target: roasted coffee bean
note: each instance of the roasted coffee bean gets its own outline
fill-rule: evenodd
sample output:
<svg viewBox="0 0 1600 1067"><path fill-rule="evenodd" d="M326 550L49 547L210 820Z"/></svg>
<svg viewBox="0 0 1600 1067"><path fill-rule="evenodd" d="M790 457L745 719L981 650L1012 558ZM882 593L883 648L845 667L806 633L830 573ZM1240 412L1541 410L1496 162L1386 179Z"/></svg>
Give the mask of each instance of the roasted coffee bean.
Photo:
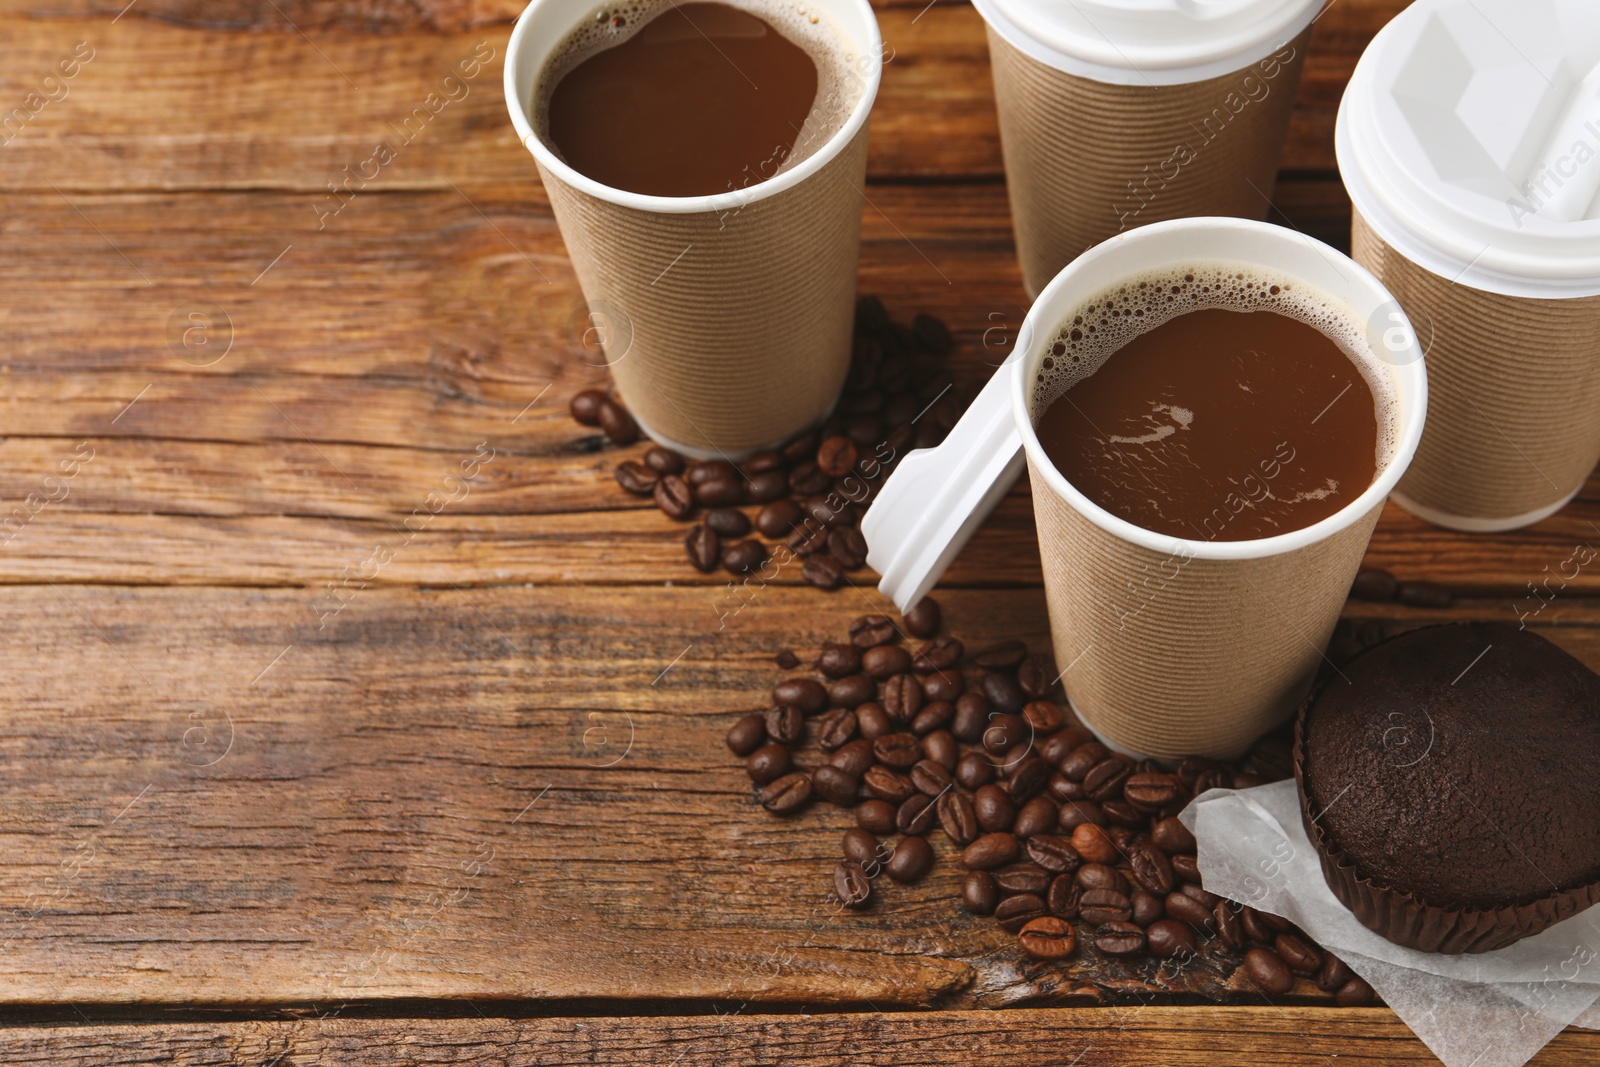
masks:
<svg viewBox="0 0 1600 1067"><path fill-rule="evenodd" d="M1007 784L1007 793L1015 803L1020 803L1037 795L1044 787L1053 772L1049 765L1037 757L1026 757L1011 769Z"/></svg>
<svg viewBox="0 0 1600 1067"><path fill-rule="evenodd" d="M921 738L925 757L941 767L952 780L959 753L959 746L948 730L932 730Z"/></svg>
<svg viewBox="0 0 1600 1067"><path fill-rule="evenodd" d="M861 672L860 652L854 646L846 644L828 644L823 646L818 658L817 667L825 675L831 679L838 679Z"/></svg>
<svg viewBox="0 0 1600 1067"><path fill-rule="evenodd" d="M939 636L919 647L913 659L913 668L920 673L930 674L936 671L950 671L959 663L964 650L962 642L950 636Z"/></svg>
<svg viewBox="0 0 1600 1067"><path fill-rule="evenodd" d="M990 709L987 700L982 694L975 692L966 692L955 701L956 714L951 727L953 733L959 740L976 743L980 741L989 724Z"/></svg>
<svg viewBox="0 0 1600 1067"><path fill-rule="evenodd" d="M748 501L755 504L768 505L781 502L793 505L793 501L786 499L789 491L787 472L780 470L750 473L745 483L745 496ZM774 537L781 537L789 531L787 527L777 533L768 535ZM799 515L798 505L794 505L796 520Z"/></svg>
<svg viewBox="0 0 1600 1067"><path fill-rule="evenodd" d="M1319 988L1325 992L1334 993L1353 976L1350 970L1338 957L1331 953L1325 953L1323 961L1315 980Z"/></svg>
<svg viewBox="0 0 1600 1067"><path fill-rule="evenodd" d="M757 570L767 561L768 553L766 546L758 540L752 538L736 542L725 547L722 554L722 564L730 573L742 575L749 574Z"/></svg>
<svg viewBox="0 0 1600 1067"><path fill-rule="evenodd" d="M1030 922L1048 915L1048 910L1044 901L1040 896L1033 894L1018 894L1003 898L996 907L994 914L1001 927L1011 933L1017 933Z"/></svg>
<svg viewBox="0 0 1600 1067"><path fill-rule="evenodd" d="M870 701L857 706L856 711L860 735L869 740L876 740L879 736L895 731L895 723L879 703Z"/></svg>
<svg viewBox="0 0 1600 1067"><path fill-rule="evenodd" d="M600 406L609 399L603 391L595 389L581 391L573 396L569 404L569 412L574 420L582 425L593 427L600 426Z"/></svg>
<svg viewBox="0 0 1600 1067"><path fill-rule="evenodd" d="M1034 655L1024 660L1017 669L1016 676L1019 685L1030 700L1041 700L1046 698L1053 688L1057 677L1052 663L1040 656Z"/></svg>
<svg viewBox="0 0 1600 1067"><path fill-rule="evenodd" d="M831 484L831 477L825 473L813 461L805 461L792 468L788 475L788 482L791 493L802 496L809 496L826 492Z"/></svg>
<svg viewBox="0 0 1600 1067"><path fill-rule="evenodd" d="M1163 919L1165 915L1165 904L1159 896L1142 889L1135 889L1129 895L1131 907L1131 921L1142 927L1147 928L1153 923Z"/></svg>
<svg viewBox="0 0 1600 1067"><path fill-rule="evenodd" d="M1052 880L1046 897L1047 907L1051 913L1063 918L1072 919L1078 917L1081 901L1082 889L1070 875L1062 874Z"/></svg>
<svg viewBox="0 0 1600 1067"><path fill-rule="evenodd" d="M875 646L867 649L862 656L862 669L880 682L910 670L912 657L903 646L890 644Z"/></svg>
<svg viewBox="0 0 1600 1067"><path fill-rule="evenodd" d="M810 678L791 678L778 683L771 692L773 704L779 706L788 705L798 707L804 714L811 715L817 714L828 709L828 690L819 682Z"/></svg>
<svg viewBox="0 0 1600 1067"><path fill-rule="evenodd" d="M908 770L922 759L921 745L917 738L908 733L891 733L878 738L873 743L874 755L879 762L897 770Z"/></svg>
<svg viewBox="0 0 1600 1067"><path fill-rule="evenodd" d="M912 319L911 330L915 343L923 351L938 356L948 355L953 349L954 343L950 332L943 322L926 313L919 313Z"/></svg>
<svg viewBox="0 0 1600 1067"><path fill-rule="evenodd" d="M643 461L646 466L658 475L671 474L678 474L683 471L685 464L684 458L677 453L658 445L653 445L644 454Z"/></svg>
<svg viewBox="0 0 1600 1067"><path fill-rule="evenodd" d="M1262 992L1271 995L1279 995L1289 992L1294 986L1294 977L1288 966L1273 950L1256 947L1248 950L1245 954L1243 969L1246 977Z"/></svg>
<svg viewBox="0 0 1600 1067"><path fill-rule="evenodd" d="M1063 716L1061 710L1051 702L1035 699L1023 706L1022 713L1023 720L1031 729L1036 737L1045 737L1056 733L1063 725Z"/></svg>
<svg viewBox="0 0 1600 1067"><path fill-rule="evenodd" d="M1242 909L1240 917L1245 934L1252 941L1264 944L1271 944L1275 938L1275 932L1263 922L1261 913L1250 907L1246 906Z"/></svg>
<svg viewBox="0 0 1600 1067"><path fill-rule="evenodd" d="M920 681L913 674L896 674L883 683L881 699L885 710L894 721L901 723L910 723L920 711L924 702L924 693Z"/></svg>
<svg viewBox="0 0 1600 1067"><path fill-rule="evenodd" d="M788 747L775 743L769 743L758 748L749 755L746 764L747 772L752 781L759 785L765 785L789 773L792 768L792 758Z"/></svg>
<svg viewBox="0 0 1600 1067"><path fill-rule="evenodd" d="M937 799L936 812L944 832L956 846L964 848L977 839L980 830L972 804L966 797L954 791L943 794Z"/></svg>
<svg viewBox="0 0 1600 1067"><path fill-rule="evenodd" d="M720 540L714 531L703 525L696 525L690 529L685 539L686 552L692 565L703 573L710 573L716 569L721 559L722 554Z"/></svg>
<svg viewBox="0 0 1600 1067"><path fill-rule="evenodd" d="M690 487L696 503L711 508L721 508L742 503L744 496L743 482L737 474L710 477Z"/></svg>
<svg viewBox="0 0 1600 1067"><path fill-rule="evenodd" d="M1198 866L1197 859L1194 855L1181 853L1171 856L1171 864L1175 875L1186 882L1197 884L1202 882L1201 874Z"/></svg>
<svg viewBox="0 0 1600 1067"><path fill-rule="evenodd" d="M966 691L961 673L952 670L928 672L922 679L925 695L930 700L952 704L952 715L954 710L954 702Z"/></svg>
<svg viewBox="0 0 1600 1067"><path fill-rule="evenodd" d="M822 441L816 454L815 461L820 470L831 478L840 478L850 473L855 466L858 458L857 445L848 436L833 436Z"/></svg>
<svg viewBox="0 0 1600 1067"><path fill-rule="evenodd" d="M862 867L852 862L842 862L836 865L834 876L834 890L841 903L847 908L858 909L866 906L869 901L871 893L871 883Z"/></svg>
<svg viewBox="0 0 1600 1067"><path fill-rule="evenodd" d="M1127 881L1119 871L1109 865L1101 863L1086 863L1074 874L1078 882L1085 890L1110 890L1125 894L1130 890Z"/></svg>
<svg viewBox="0 0 1600 1067"><path fill-rule="evenodd" d="M858 298L855 305L853 329L857 335L875 334L887 326L890 321L889 313L880 298L875 295L866 295Z"/></svg>
<svg viewBox="0 0 1600 1067"><path fill-rule="evenodd" d="M1091 799L1103 803L1109 799L1121 797L1123 786L1131 775L1131 765L1125 760L1112 757L1104 760L1094 766L1083 778L1083 784Z"/></svg>
<svg viewBox="0 0 1600 1067"><path fill-rule="evenodd" d="M1044 738L1039 744L1040 755L1059 769L1062 762L1072 751L1091 740L1092 736L1086 728L1076 725L1069 725Z"/></svg>
<svg viewBox="0 0 1600 1067"><path fill-rule="evenodd" d="M1183 884L1178 891L1198 901L1208 909L1214 909L1216 905L1222 898L1205 890L1196 884Z"/></svg>
<svg viewBox="0 0 1600 1067"><path fill-rule="evenodd" d="M1055 874L1071 873L1081 865L1082 861L1067 839L1048 834L1036 834L1026 839L1026 853L1030 860L1042 868Z"/></svg>
<svg viewBox="0 0 1600 1067"><path fill-rule="evenodd" d="M1397 591L1398 583L1392 574L1385 570L1374 568L1362 568L1357 574L1352 584L1349 596L1361 600L1382 602L1394 599Z"/></svg>
<svg viewBox="0 0 1600 1067"><path fill-rule="evenodd" d="M1175 816L1156 821L1151 828L1151 841L1159 848L1170 856L1179 853L1194 853L1197 847L1194 837L1183 823Z"/></svg>
<svg viewBox="0 0 1600 1067"><path fill-rule="evenodd" d="M1239 790L1244 790L1267 784L1269 780L1264 776L1243 772L1238 772L1233 775L1230 784L1232 789Z"/></svg>
<svg viewBox="0 0 1600 1067"><path fill-rule="evenodd" d="M1152 955L1164 959L1185 959L1194 955L1197 948L1196 934L1188 924L1171 919L1155 921L1146 929L1147 947Z"/></svg>
<svg viewBox="0 0 1600 1067"><path fill-rule="evenodd" d="M1026 696L1011 675L997 672L985 675L980 684L984 694L995 708L1004 712L1014 713L1020 711L1027 702Z"/></svg>
<svg viewBox="0 0 1600 1067"><path fill-rule="evenodd" d="M911 768L910 777L919 792L931 797L939 797L953 788L953 779L951 774L946 768L930 759L925 758L920 760Z"/></svg>
<svg viewBox="0 0 1600 1067"><path fill-rule="evenodd" d="M1194 796L1198 797L1207 791L1214 788L1228 788L1230 777L1225 770L1218 768L1202 772L1197 778L1192 791Z"/></svg>
<svg viewBox="0 0 1600 1067"><path fill-rule="evenodd" d="M780 706L769 710L765 715L766 732L772 741L788 745L796 743L803 736L805 727L805 718L800 709L790 706Z"/></svg>
<svg viewBox="0 0 1600 1067"><path fill-rule="evenodd" d="M1170 861L1165 854L1148 842L1136 842L1128 849L1128 859L1132 878L1137 884L1153 893L1163 896L1172 891L1176 884Z"/></svg>
<svg viewBox="0 0 1600 1067"><path fill-rule="evenodd" d="M923 735L948 727L954 716L954 705L946 701L937 700L925 704L912 721L911 725L912 733Z"/></svg>
<svg viewBox="0 0 1600 1067"><path fill-rule="evenodd" d="M881 765L875 765L867 769L863 775L863 785L871 796L898 805L917 792L909 778Z"/></svg>
<svg viewBox="0 0 1600 1067"><path fill-rule="evenodd" d="M682 478L676 475L668 475L660 478L654 486L653 495L658 508L669 517L676 520L684 520L694 509L694 499L689 488Z"/></svg>
<svg viewBox="0 0 1600 1067"><path fill-rule="evenodd" d="M823 589L834 589L841 585L844 579L842 568L831 556L811 555L806 558L801 569L802 577L812 586Z"/></svg>
<svg viewBox="0 0 1600 1067"><path fill-rule="evenodd" d="M1059 803L1075 802L1080 803L1094 803L1087 800L1087 795L1081 784L1068 779L1058 771L1052 775L1046 787L1048 794ZM1102 813L1101 818L1105 819Z"/></svg>
<svg viewBox="0 0 1600 1067"><path fill-rule="evenodd" d="M1133 830L1115 824L1116 820L1112 819L1113 825L1106 831L1120 854L1126 859L1126 853L1137 835Z"/></svg>
<svg viewBox="0 0 1600 1067"><path fill-rule="evenodd" d="M932 598L925 596L903 615L903 623L907 632L919 638L930 638L939 632L941 621L941 612L939 604Z"/></svg>
<svg viewBox="0 0 1600 1067"><path fill-rule="evenodd" d="M635 495L646 496L651 494L659 477L658 473L642 463L630 460L619 464L614 473L617 481L623 489Z"/></svg>
<svg viewBox="0 0 1600 1067"><path fill-rule="evenodd" d="M1144 931L1129 921L1108 921L1097 925L1094 937L1095 948L1104 955L1112 957L1131 957L1143 952L1146 946L1146 936ZM1086 922L1091 922L1087 917L1087 909L1080 909L1080 915L1084 916Z"/></svg>
<svg viewBox="0 0 1600 1067"><path fill-rule="evenodd" d="M1165 898L1165 911L1173 918L1184 922L1191 926L1198 932L1209 934L1216 930L1217 922L1213 909L1207 907L1201 902L1181 892L1171 892Z"/></svg>
<svg viewBox="0 0 1600 1067"><path fill-rule="evenodd" d="M1218 937L1233 950L1242 949L1246 943L1246 936L1243 931L1239 906L1231 901L1222 899L1213 911Z"/></svg>
<svg viewBox="0 0 1600 1067"><path fill-rule="evenodd" d="M828 761L830 765L838 767L854 776L861 776L875 761L871 740L860 738L846 743L837 750Z"/></svg>
<svg viewBox="0 0 1600 1067"><path fill-rule="evenodd" d="M1070 924L1057 917L1047 915L1029 921L1019 932L1019 942L1024 952L1037 959L1048 960L1061 959L1071 954L1075 947L1075 934Z"/></svg>
<svg viewBox="0 0 1600 1067"><path fill-rule="evenodd" d="M856 809L857 824L861 828L873 834L889 834L895 832L895 818L896 810L893 804L874 798L860 803Z"/></svg>
<svg viewBox="0 0 1600 1067"><path fill-rule="evenodd" d="M726 745L737 756L748 756L766 742L766 730L765 717L759 713L750 713L739 718L726 734Z"/></svg>
<svg viewBox="0 0 1600 1067"><path fill-rule="evenodd" d="M881 863L880 844L878 836L856 826L844 832L842 843L842 854L845 860L859 865L865 870L872 870Z"/></svg>
<svg viewBox="0 0 1600 1067"><path fill-rule="evenodd" d="M974 653L973 660L978 667L991 671L1015 670L1027 656L1026 646L1021 641L1008 641L989 646Z"/></svg>
<svg viewBox="0 0 1600 1067"><path fill-rule="evenodd" d="M1086 823L1079 826L1073 831L1071 842L1074 848L1087 862L1100 864L1109 863L1118 856L1118 852L1105 829L1093 823Z"/></svg>
<svg viewBox="0 0 1600 1067"><path fill-rule="evenodd" d="M812 772L812 787L815 793L827 802L843 807L851 806L857 800L860 783L860 777L832 764L825 764Z"/></svg>
<svg viewBox="0 0 1600 1067"><path fill-rule="evenodd" d="M992 712L989 717L988 723L981 737L981 743L986 750L995 755L1004 754L1016 746L1026 743L1029 735L1025 724L1018 715L998 712Z"/></svg>
<svg viewBox="0 0 1600 1067"><path fill-rule="evenodd" d="M1400 603L1410 606L1429 608L1444 608L1450 606L1453 601L1453 595L1449 589L1433 581L1402 581L1398 583L1395 597Z"/></svg>
<svg viewBox="0 0 1600 1067"><path fill-rule="evenodd" d="M897 882L910 883L920 880L931 870L934 862L934 853L923 836L905 836L898 842L885 866L886 873Z"/></svg>
<svg viewBox="0 0 1600 1067"><path fill-rule="evenodd" d="M1006 865L1016 860L1020 851L1019 840L1008 832L989 832L979 837L964 849L962 855L963 864L970 869L990 869ZM983 821L980 813L980 826Z"/></svg>
<svg viewBox="0 0 1600 1067"><path fill-rule="evenodd" d="M1274 941L1274 949L1294 973L1308 976L1316 974L1322 966L1323 961L1321 953L1301 938L1291 933L1279 933Z"/></svg>
<svg viewBox="0 0 1600 1067"><path fill-rule="evenodd" d="M899 640L899 633L894 624L887 616L876 614L862 615L852 621L849 627L849 632L852 644L859 649L865 650L874 647L893 643Z"/></svg>
<svg viewBox="0 0 1600 1067"><path fill-rule="evenodd" d="M833 752L854 738L857 732L857 722L856 713L849 709L840 709L829 713L818 722L818 744L824 751Z"/></svg>
<svg viewBox="0 0 1600 1067"><path fill-rule="evenodd" d="M1155 814L1180 797L1180 785L1175 776L1162 773L1146 773L1134 773L1123 784L1123 798L1136 809L1145 814Z"/></svg>
<svg viewBox="0 0 1600 1067"><path fill-rule="evenodd" d="M1342 1007L1362 1007L1371 1005L1376 997L1374 991L1368 983L1359 977L1353 976L1335 992L1335 1002Z"/></svg>
<svg viewBox="0 0 1600 1067"><path fill-rule="evenodd" d="M1029 800L1018 808L1012 830L1018 837L1029 838L1037 834L1053 834L1058 827L1059 815L1057 805L1049 797L1038 796Z"/></svg>
<svg viewBox="0 0 1600 1067"><path fill-rule="evenodd" d="M811 459L820 441L820 432L813 430L802 434L792 439L778 451L787 463L795 463Z"/></svg>
<svg viewBox="0 0 1600 1067"><path fill-rule="evenodd" d="M762 805L769 811L775 814L789 814L798 810L808 802L812 795L811 779L806 773L795 772L785 775L771 782L763 788L760 798Z"/></svg>
<svg viewBox="0 0 1600 1067"><path fill-rule="evenodd" d="M1089 771L1109 757L1109 750L1098 742L1090 741L1072 750L1059 766L1061 773L1070 780L1082 783Z"/></svg>
<svg viewBox="0 0 1600 1067"><path fill-rule="evenodd" d="M994 833L1012 830L1015 818L1015 808L1005 791L996 785L988 784L976 789L973 798L973 805L980 827L987 833Z"/></svg>
<svg viewBox="0 0 1600 1067"><path fill-rule="evenodd" d="M723 460L698 460L690 463L684 477L686 482L692 489L708 481L729 478L737 479L739 475L737 468L730 462Z"/></svg>
<svg viewBox="0 0 1600 1067"><path fill-rule="evenodd" d="M931 797L918 793L908 798L899 805L896 814L896 828L903 834L923 834L932 828L937 815L935 803Z"/></svg>
<svg viewBox="0 0 1600 1067"><path fill-rule="evenodd" d="M637 441L640 433L638 425L631 415L619 404L607 397L598 404L598 424L601 430L613 443L624 446L631 445Z"/></svg>
<svg viewBox="0 0 1600 1067"><path fill-rule="evenodd" d="M967 872L963 881L962 900L968 911L977 915L991 915L1000 899L999 891L994 879L988 872L975 870Z"/></svg>
<svg viewBox="0 0 1600 1067"><path fill-rule="evenodd" d="M828 698L835 707L856 708L863 704L873 700L878 696L878 685L868 674L862 673L847 676L831 681L827 687Z"/></svg>
<svg viewBox="0 0 1600 1067"><path fill-rule="evenodd" d="M854 526L841 526L830 531L827 540L828 551L844 570L849 571L859 570L866 563L868 547L863 534Z"/></svg>
<svg viewBox="0 0 1600 1067"><path fill-rule="evenodd" d="M1043 897L1048 891L1052 878L1048 872L1030 863L993 872L996 883L1003 896L1030 894Z"/></svg>
<svg viewBox="0 0 1600 1067"><path fill-rule="evenodd" d="M744 513L738 509L724 507L708 511L704 517L704 522L720 536L727 538L741 538L749 532L751 525Z"/></svg>
<svg viewBox="0 0 1600 1067"><path fill-rule="evenodd" d="M966 752L958 759L955 770L956 781L962 786L972 792L994 781L996 772L992 761L981 752Z"/></svg>
<svg viewBox="0 0 1600 1067"><path fill-rule="evenodd" d="M1092 925L1114 922L1127 922L1131 920L1132 910L1131 900L1126 894L1112 889L1085 889L1080 900L1079 915L1085 923Z"/></svg>
<svg viewBox="0 0 1600 1067"><path fill-rule="evenodd" d="M785 537L793 528L803 515L799 507L792 499L773 500L762 508L757 515L755 525L757 530L766 537L777 539Z"/></svg>
<svg viewBox="0 0 1600 1067"><path fill-rule="evenodd" d="M1100 806L1111 827L1127 830L1131 829L1135 830L1143 828L1147 822L1146 817L1125 801L1119 798L1112 798L1104 801Z"/></svg>
<svg viewBox="0 0 1600 1067"><path fill-rule="evenodd" d="M1060 807L1059 828L1062 832L1074 833L1080 825L1091 824L1103 827L1106 823L1104 814L1098 805L1090 800L1064 802Z"/></svg>

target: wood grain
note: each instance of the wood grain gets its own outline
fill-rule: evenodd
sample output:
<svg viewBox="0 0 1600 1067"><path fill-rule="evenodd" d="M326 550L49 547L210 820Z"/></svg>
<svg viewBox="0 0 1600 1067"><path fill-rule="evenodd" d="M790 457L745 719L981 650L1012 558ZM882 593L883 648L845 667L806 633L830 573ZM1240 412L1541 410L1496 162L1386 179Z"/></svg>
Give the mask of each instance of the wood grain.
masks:
<svg viewBox="0 0 1600 1067"><path fill-rule="evenodd" d="M1040 1010L1023 1013L949 1012L812 1016L762 1016L733 1003L713 1016L594 1019L410 1019L398 1032L393 1021L328 1017L297 1021L12 1029L1 1034L17 1062L52 1067L237 1064L362 1066L396 1064L483 1067L633 1064L669 1066L681 1062L820 1067L846 1062L909 1067L956 1063L979 1067L1043 1067L1047 1065L1199 1067L1222 1063L1269 1063L1283 1067L1325 1067L1329 1061L1358 1065L1437 1064L1431 1053L1389 1012L1375 1008L1333 1012L1301 1008L1215 1007ZM1530 1061L1533 1067L1573 1067L1592 1063L1600 1042L1595 1033L1567 1030Z"/></svg>

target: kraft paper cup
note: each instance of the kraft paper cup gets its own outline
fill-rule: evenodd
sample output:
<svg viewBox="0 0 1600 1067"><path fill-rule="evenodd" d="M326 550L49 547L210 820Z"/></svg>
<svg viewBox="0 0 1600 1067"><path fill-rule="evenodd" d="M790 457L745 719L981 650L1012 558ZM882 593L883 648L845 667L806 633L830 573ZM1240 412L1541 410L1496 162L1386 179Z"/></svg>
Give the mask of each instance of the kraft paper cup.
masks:
<svg viewBox="0 0 1600 1067"><path fill-rule="evenodd" d="M1138 226L1181 217L1221 215L1260 220L1266 218L1317 4L1305 5L1285 36L1234 59L1178 70L1142 66L1136 57L1127 69L1096 66L1055 53L1008 19L992 0L979 0L977 5L986 18L1003 154L1017 249L1026 287L1033 296L1063 267L1094 244Z"/></svg>
<svg viewBox="0 0 1600 1067"><path fill-rule="evenodd" d="M1190 754L1232 758L1293 713L1312 683L1385 499L1407 468L1421 436L1428 397L1426 374L1413 337L1373 357L1372 367L1390 384L1395 400L1390 452L1367 490L1336 514L1295 532L1249 541L1202 541L1161 535L1130 524L1091 502L1049 463L1032 426L1050 399L1034 396L1036 376L1062 322L1109 287L1155 269L1226 262L1303 286L1361 331L1395 305L1391 296L1373 275L1330 248L1293 231L1244 219L1198 218L1160 223L1121 235L1080 256L1047 286L1028 315L1012 383L1013 410L1030 473L1054 648L1068 697L1083 721L1112 747L1141 756L1176 758Z"/></svg>
<svg viewBox="0 0 1600 1067"><path fill-rule="evenodd" d="M735 458L780 442L827 416L848 375L870 110L881 78L881 38L868 0L810 0L810 8L833 21L847 49L846 65L858 82L859 99L836 134L800 163L748 188L695 198L648 196L611 188L577 173L544 142L528 118L538 77L556 46L594 9L550 0L532 0L513 29L504 73L511 120L537 165L591 315L606 326L603 342L611 375L631 414L652 439L690 456Z"/></svg>

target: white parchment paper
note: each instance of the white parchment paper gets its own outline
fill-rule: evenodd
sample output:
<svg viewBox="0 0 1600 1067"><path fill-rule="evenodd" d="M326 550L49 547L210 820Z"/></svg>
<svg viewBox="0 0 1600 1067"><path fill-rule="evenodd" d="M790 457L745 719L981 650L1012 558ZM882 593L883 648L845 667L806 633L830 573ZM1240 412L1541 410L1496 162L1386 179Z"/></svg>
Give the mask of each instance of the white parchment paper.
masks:
<svg viewBox="0 0 1600 1067"><path fill-rule="evenodd" d="M1600 907L1591 909L1541 933L1500 950L1474 955L1440 955L1397 946L1364 927L1326 886L1317 857L1302 825L1295 783L1291 780L1242 791L1214 789L1197 798L1180 816L1199 842L1198 862L1206 890L1292 921L1366 980L1448 1067L1520 1067L1568 1024L1600 1028Z"/></svg>

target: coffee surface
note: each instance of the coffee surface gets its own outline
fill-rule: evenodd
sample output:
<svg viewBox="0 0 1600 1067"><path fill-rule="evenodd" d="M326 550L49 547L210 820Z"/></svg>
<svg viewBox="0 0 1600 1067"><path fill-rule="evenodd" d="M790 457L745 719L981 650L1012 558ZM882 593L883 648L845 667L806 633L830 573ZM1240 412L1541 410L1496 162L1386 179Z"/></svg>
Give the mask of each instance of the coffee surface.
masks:
<svg viewBox="0 0 1600 1067"><path fill-rule="evenodd" d="M1270 537L1308 526L1342 509L1370 486L1376 473L1380 427L1374 394L1360 368L1331 338L1305 322L1274 311L1214 307L1185 312L1127 340L1097 370L1075 382L1046 408L1035 429L1044 450L1061 474L1100 507L1145 529L1186 539L1231 541Z"/></svg>
<svg viewBox="0 0 1600 1067"><path fill-rule="evenodd" d="M789 158L818 96L819 68L810 54L757 15L722 3L686 3L667 7L617 44L582 59L556 83L548 102L547 133L556 151L579 172L610 187L648 195L699 196L746 188L772 177Z"/></svg>

